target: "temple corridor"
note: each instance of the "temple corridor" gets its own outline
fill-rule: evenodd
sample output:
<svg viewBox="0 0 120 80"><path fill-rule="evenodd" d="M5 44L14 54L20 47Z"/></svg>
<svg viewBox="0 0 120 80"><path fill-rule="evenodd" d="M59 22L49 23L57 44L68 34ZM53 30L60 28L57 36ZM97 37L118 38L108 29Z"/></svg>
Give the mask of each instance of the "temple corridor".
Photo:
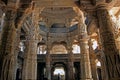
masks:
<svg viewBox="0 0 120 80"><path fill-rule="evenodd" d="M0 80L120 80L120 0L0 0Z"/></svg>

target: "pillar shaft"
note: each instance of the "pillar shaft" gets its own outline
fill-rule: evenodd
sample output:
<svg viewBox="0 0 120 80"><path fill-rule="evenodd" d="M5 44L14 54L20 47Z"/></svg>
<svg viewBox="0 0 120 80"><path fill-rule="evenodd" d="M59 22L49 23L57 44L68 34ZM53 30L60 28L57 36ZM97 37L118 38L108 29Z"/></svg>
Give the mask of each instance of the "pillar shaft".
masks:
<svg viewBox="0 0 120 80"><path fill-rule="evenodd" d="M37 80L37 44L38 40L37 35L39 34L36 34L36 26L31 26L29 23L30 31L26 34L27 36L26 35L25 49L24 58L23 67L22 76L22 80ZM31 24L33 24L32 22Z"/></svg>
<svg viewBox="0 0 120 80"><path fill-rule="evenodd" d="M2 36L1 40L0 51L0 73L1 71L0 79L3 80L9 80L7 79L12 80L16 79L15 78L15 69L16 65L15 67L16 61L16 56L15 52L16 46L15 47L17 33L16 32L14 21L15 19L16 11L11 10L13 9L8 9L5 14L5 16L3 26Z"/></svg>
<svg viewBox="0 0 120 80"><path fill-rule="evenodd" d="M80 40L81 54L81 80L92 80L91 69L89 57L89 53L88 40L86 39L87 40L84 39L82 40Z"/></svg>
<svg viewBox="0 0 120 80"><path fill-rule="evenodd" d="M26 46L24 58L23 66L22 79L23 80L36 80L37 78L36 79L37 75L37 44L36 40L27 40L26 42Z"/></svg>
<svg viewBox="0 0 120 80"><path fill-rule="evenodd" d="M103 48L103 51L105 56L105 60L106 68L108 75L108 80L119 80L120 78L120 63L119 59L120 61L120 56L119 56L117 48L116 48L114 36L112 30L112 23L110 19L110 17L108 11L104 5L99 5L97 9L97 13L99 24L101 39L102 44Z"/></svg>
<svg viewBox="0 0 120 80"><path fill-rule="evenodd" d="M69 70L68 68L69 77L69 80L75 80L74 77L74 61L73 56L74 56L72 52L72 45L68 46L70 47L68 51L69 53L68 52L69 55L68 66Z"/></svg>
<svg viewBox="0 0 120 80"><path fill-rule="evenodd" d="M84 23L81 23L79 27L80 31L78 32L80 33L79 38L81 40L79 40L81 52L81 59L80 64L81 68L80 66L81 70L81 80L92 80L91 69L89 56L89 52L88 39L87 31L86 26Z"/></svg>
<svg viewBox="0 0 120 80"><path fill-rule="evenodd" d="M46 78L49 80L51 80L51 62L50 51L50 47L48 46L50 46L48 42L48 45L46 57Z"/></svg>

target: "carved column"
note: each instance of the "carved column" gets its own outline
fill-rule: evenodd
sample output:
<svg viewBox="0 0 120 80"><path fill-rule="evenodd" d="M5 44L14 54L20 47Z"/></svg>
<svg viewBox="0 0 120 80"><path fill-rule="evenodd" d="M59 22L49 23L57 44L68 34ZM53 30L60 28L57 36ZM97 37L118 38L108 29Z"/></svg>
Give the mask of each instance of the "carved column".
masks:
<svg viewBox="0 0 120 80"><path fill-rule="evenodd" d="M16 79L15 78L15 66L16 58L15 47L16 47L15 45L17 33L16 34L16 29L14 23L14 22L16 15L16 11L12 10L13 9L8 9L5 14L4 22L3 26L3 30L2 35L0 49L0 73L1 71L0 75L1 73L0 78L0 80L9 80L7 79L12 80Z"/></svg>
<svg viewBox="0 0 120 80"><path fill-rule="evenodd" d="M80 41L79 39L81 51L81 80L92 80L91 69L89 55L89 50L88 41L88 37L86 29L86 25L84 24L83 23L80 27L80 33L79 37Z"/></svg>
<svg viewBox="0 0 120 80"><path fill-rule="evenodd" d="M105 60L106 68L108 75L108 80L119 80L120 78L120 56L119 56L117 48L116 48L114 36L112 30L112 22L111 22L109 14L107 8L106 9L105 5L102 5L102 4L98 6L97 9L97 13L99 24L101 38L103 49L103 51L105 55Z"/></svg>
<svg viewBox="0 0 120 80"><path fill-rule="evenodd" d="M92 47L92 43L93 44L90 38L89 43L89 48L90 58L91 70L93 80L97 80L97 68L95 60L96 60L96 56Z"/></svg>
<svg viewBox="0 0 120 80"><path fill-rule="evenodd" d="M72 50L73 50L71 41L68 41L68 75L69 73L68 77L69 75L69 80L75 80L74 73L74 59L73 55L74 57ZM70 38L69 40L71 40Z"/></svg>
<svg viewBox="0 0 120 80"><path fill-rule="evenodd" d="M32 25L31 29L27 35L28 35L27 38L25 45L26 45L25 50L24 56L23 69L22 76L22 80L36 80L37 78L37 42L38 42L36 38L35 32L36 30L35 31L35 26L33 27Z"/></svg>

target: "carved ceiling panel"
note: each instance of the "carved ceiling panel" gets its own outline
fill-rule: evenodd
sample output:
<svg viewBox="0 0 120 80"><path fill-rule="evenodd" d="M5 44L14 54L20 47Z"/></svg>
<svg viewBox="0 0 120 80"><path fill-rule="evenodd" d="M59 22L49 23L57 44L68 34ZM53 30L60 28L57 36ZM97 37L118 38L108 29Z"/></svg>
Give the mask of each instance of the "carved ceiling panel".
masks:
<svg viewBox="0 0 120 80"><path fill-rule="evenodd" d="M48 8L44 8L44 10L40 13L42 14L40 14L43 20L44 21L48 24L51 24L49 26L51 27L52 24L58 23L65 24L67 27L71 25L70 24L77 15L73 9L72 7L50 7Z"/></svg>

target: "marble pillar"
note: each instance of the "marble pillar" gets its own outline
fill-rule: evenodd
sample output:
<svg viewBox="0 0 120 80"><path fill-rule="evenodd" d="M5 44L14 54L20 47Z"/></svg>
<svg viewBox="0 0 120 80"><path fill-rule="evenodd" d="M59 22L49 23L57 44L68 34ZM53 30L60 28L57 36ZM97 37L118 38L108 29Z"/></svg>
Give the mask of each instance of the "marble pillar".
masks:
<svg viewBox="0 0 120 80"><path fill-rule="evenodd" d="M78 32L80 32L79 36L79 40L81 51L81 59L80 63L81 69L81 80L93 80L92 77L91 72L91 68L89 54L89 52L88 39L89 41L87 33L86 26L85 24L81 23L81 25L79 27L80 31Z"/></svg>
<svg viewBox="0 0 120 80"><path fill-rule="evenodd" d="M35 32L32 32L32 31L28 33L28 35L27 39L25 43L25 49L24 58L23 67L22 76L22 80L37 80L37 40L35 38L35 34L34 36Z"/></svg>
<svg viewBox="0 0 120 80"><path fill-rule="evenodd" d="M99 23L100 35L103 48L103 50L105 57L105 62L108 78L108 80L119 80L120 78L120 57L117 49L115 43L114 35L112 31L112 23L107 9L105 5L100 4L99 6L98 4L97 11L97 15Z"/></svg>
<svg viewBox="0 0 120 80"><path fill-rule="evenodd" d="M7 79L11 80L15 80L15 74L16 70L15 72L16 66L15 67L16 63L16 55L15 50L16 44L15 46L16 42L17 30L16 30L14 21L16 17L16 11L12 9L9 8L5 13L4 21L3 26L2 35L0 47L0 73L1 71L0 75L1 73L0 78L0 80L9 80Z"/></svg>

